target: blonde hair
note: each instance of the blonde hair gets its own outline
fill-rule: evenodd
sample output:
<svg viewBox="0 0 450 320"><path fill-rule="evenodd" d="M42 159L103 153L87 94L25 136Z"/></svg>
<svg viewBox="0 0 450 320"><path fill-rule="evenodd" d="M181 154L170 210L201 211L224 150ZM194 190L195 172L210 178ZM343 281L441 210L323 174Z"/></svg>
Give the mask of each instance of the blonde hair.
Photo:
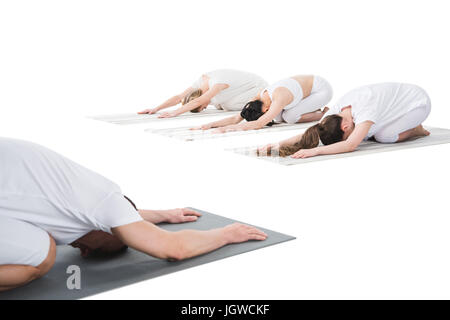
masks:
<svg viewBox="0 0 450 320"><path fill-rule="evenodd" d="M184 97L182 101L182 105L184 105L197 98L201 96L203 93L201 89L197 89L192 92ZM192 110L190 112L197 113L201 111L201 107L199 107Z"/></svg>

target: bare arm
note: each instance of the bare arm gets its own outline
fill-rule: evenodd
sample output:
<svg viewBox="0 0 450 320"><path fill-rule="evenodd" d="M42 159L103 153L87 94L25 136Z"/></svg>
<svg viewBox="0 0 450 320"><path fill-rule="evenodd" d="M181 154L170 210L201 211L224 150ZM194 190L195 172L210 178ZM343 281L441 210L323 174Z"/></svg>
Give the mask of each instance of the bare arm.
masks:
<svg viewBox="0 0 450 320"><path fill-rule="evenodd" d="M198 130L202 129L203 130L207 130L213 128L218 128L225 127L233 125L240 123L243 119L240 114L239 114L220 120L200 126L201 127L194 127L190 129L194 130ZM252 100L256 100L261 98L259 92L258 95L253 98Z"/></svg>
<svg viewBox="0 0 450 320"><path fill-rule="evenodd" d="M195 109L203 105L210 103L211 99L223 90L229 87L227 84L216 84L211 88L199 97L193 100L181 107L171 112L164 113L159 117L174 117L190 111Z"/></svg>
<svg viewBox="0 0 450 320"><path fill-rule="evenodd" d="M303 134L303 133L300 134L295 136L287 139L280 142L279 141L279 146L289 145L294 143L298 141L302 138ZM322 116L325 114L329 111L329 108L327 107L325 107L322 112Z"/></svg>
<svg viewBox="0 0 450 320"><path fill-rule="evenodd" d="M277 143L271 143L266 145L259 148L258 147L258 152L263 153L268 153L270 150L282 147L287 145L291 145L302 139L303 133L297 135L287 139L281 141ZM326 106L322 112L324 115L330 109Z"/></svg>
<svg viewBox="0 0 450 320"><path fill-rule="evenodd" d="M262 128L273 120L283 110L285 106L292 102L293 97L289 90L285 88L277 88L274 92L273 96L273 100L269 110L256 121L245 122L240 124L235 124L224 127L217 132L241 131L252 130L257 130Z"/></svg>
<svg viewBox="0 0 450 320"><path fill-rule="evenodd" d="M365 121L365 122L358 124L348 138L344 141L324 146L320 146L312 149L304 149L300 150L291 157L295 158L306 158L319 155L325 155L345 153L354 151L364 139L367 135L371 127L374 123L370 121Z"/></svg>
<svg viewBox="0 0 450 320"><path fill-rule="evenodd" d="M196 211L189 208L177 208L179 209L163 210L149 210L139 209L138 211L142 218L150 223L157 224L165 222L170 223L177 223L192 222L197 220L202 215Z"/></svg>
<svg viewBox="0 0 450 320"><path fill-rule="evenodd" d="M223 228L204 231L186 230L175 232L168 232L154 225L147 221L142 221L111 229L113 233L127 245L137 250L161 259L178 260L186 259L210 252L228 244L234 243L245 242L251 240L265 240L267 235L253 227L237 224L230 225Z"/></svg>
<svg viewBox="0 0 450 320"><path fill-rule="evenodd" d="M189 87L181 93L170 98L160 105L158 107L150 109L146 109L137 113L142 114L153 114L159 111L176 105L180 103L181 103L182 99L190 93L195 90L194 88L190 87Z"/></svg>
<svg viewBox="0 0 450 320"><path fill-rule="evenodd" d="M281 147L286 145L290 145L295 143L301 139L303 135L303 133L297 135L292 137L279 142L278 145Z"/></svg>
<svg viewBox="0 0 450 320"><path fill-rule="evenodd" d="M241 114L237 114L230 117L229 117L213 122L198 127L190 128L193 130L200 130L198 129L207 130L213 128L217 128L226 126L234 124L237 124L243 120L243 118L239 115Z"/></svg>
<svg viewBox="0 0 450 320"><path fill-rule="evenodd" d="M278 150L282 147L286 145L291 145L295 143L301 139L303 135L303 133L300 134L284 140L277 143L272 143L262 146L257 149L258 154L268 154L273 150Z"/></svg>

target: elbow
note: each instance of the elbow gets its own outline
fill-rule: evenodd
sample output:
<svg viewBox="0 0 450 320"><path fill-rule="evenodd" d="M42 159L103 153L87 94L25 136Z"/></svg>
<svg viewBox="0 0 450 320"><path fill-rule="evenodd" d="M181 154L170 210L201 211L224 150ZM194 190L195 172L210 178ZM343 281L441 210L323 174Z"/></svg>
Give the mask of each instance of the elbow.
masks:
<svg viewBox="0 0 450 320"><path fill-rule="evenodd" d="M186 256L181 252L174 252L166 257L166 261L167 260L170 262L174 262L181 261L186 259Z"/></svg>
<svg viewBox="0 0 450 320"><path fill-rule="evenodd" d="M243 119L240 115L239 113L238 115L233 118L232 123L233 124L238 124L243 121Z"/></svg>
<svg viewBox="0 0 450 320"><path fill-rule="evenodd" d="M172 262L181 261L187 259L188 257L187 251L183 244L178 243L173 245L172 245L170 249L167 252L164 258L169 261Z"/></svg>
<svg viewBox="0 0 450 320"><path fill-rule="evenodd" d="M248 124L250 124L248 128L246 129L249 130L258 130L263 128L267 123L262 122L258 121L253 121Z"/></svg>
<svg viewBox="0 0 450 320"><path fill-rule="evenodd" d="M352 152L356 150L359 145L360 144L351 143L347 143L347 152Z"/></svg>
<svg viewBox="0 0 450 320"><path fill-rule="evenodd" d="M181 103L184 97L180 95L176 95L171 99L174 99L175 102L180 103Z"/></svg>

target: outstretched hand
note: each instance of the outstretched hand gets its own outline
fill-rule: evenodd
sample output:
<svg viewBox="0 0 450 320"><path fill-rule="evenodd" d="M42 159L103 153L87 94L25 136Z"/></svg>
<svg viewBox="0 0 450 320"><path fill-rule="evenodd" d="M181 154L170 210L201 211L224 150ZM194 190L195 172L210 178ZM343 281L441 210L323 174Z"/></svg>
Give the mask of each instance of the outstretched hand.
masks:
<svg viewBox="0 0 450 320"><path fill-rule="evenodd" d="M214 131L213 129L213 133L220 134L226 133L229 132L238 131L240 130L238 126L234 125L228 125L228 126L217 128Z"/></svg>
<svg viewBox="0 0 450 320"><path fill-rule="evenodd" d="M294 154L291 157L295 159L302 159L316 156L318 155L318 151L317 148L313 148L311 149L302 149L298 151Z"/></svg>
<svg viewBox="0 0 450 320"><path fill-rule="evenodd" d="M176 111L168 111L170 112L165 112L159 115L158 118L169 118L176 117L178 115Z"/></svg>
<svg viewBox="0 0 450 320"><path fill-rule="evenodd" d="M257 228L239 223L234 223L223 228L227 242L227 243L231 244L236 243L240 243L252 240L262 241L267 238L267 234Z"/></svg>
<svg viewBox="0 0 450 320"><path fill-rule="evenodd" d="M190 128L190 130L208 130L212 128L212 126L208 124L204 125L203 125L195 127Z"/></svg>
<svg viewBox="0 0 450 320"><path fill-rule="evenodd" d="M138 112L138 114L153 114L159 111L157 108L152 108L150 109L146 109L142 111Z"/></svg>
<svg viewBox="0 0 450 320"><path fill-rule="evenodd" d="M200 216L201 218L201 213L198 212L194 210L187 208L177 208L179 209L168 210L167 213L166 222L175 224L180 223L192 222L196 221Z"/></svg>

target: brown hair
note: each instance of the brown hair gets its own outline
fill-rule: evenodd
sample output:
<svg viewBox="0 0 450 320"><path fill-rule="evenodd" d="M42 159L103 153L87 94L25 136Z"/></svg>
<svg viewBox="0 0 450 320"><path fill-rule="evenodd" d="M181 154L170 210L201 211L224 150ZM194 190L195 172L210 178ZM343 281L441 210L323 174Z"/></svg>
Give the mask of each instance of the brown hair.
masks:
<svg viewBox="0 0 450 320"><path fill-rule="evenodd" d="M311 127L305 131L300 140L290 145L286 145L279 148L279 154L282 158L293 154L299 150L304 149L311 149L317 147L321 140L324 145L327 145L339 142L343 140L344 131L341 129L342 117L338 115L331 115L326 117L323 121Z"/></svg>
<svg viewBox="0 0 450 320"><path fill-rule="evenodd" d="M197 98L201 96L203 93L201 89L197 89L192 92L184 97L182 101L182 105L184 105ZM192 110L190 112L197 113L201 111L201 107L198 107Z"/></svg>

